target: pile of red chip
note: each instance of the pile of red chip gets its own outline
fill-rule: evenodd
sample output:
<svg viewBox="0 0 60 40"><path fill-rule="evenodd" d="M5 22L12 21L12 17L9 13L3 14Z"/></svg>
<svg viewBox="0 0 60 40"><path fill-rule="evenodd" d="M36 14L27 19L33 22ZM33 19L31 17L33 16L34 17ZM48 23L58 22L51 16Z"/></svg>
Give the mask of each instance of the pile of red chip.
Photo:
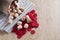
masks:
<svg viewBox="0 0 60 40"><path fill-rule="evenodd" d="M31 11L27 13L24 17L21 18L23 19L21 19L17 22L13 28L12 32L16 34L18 39L19 38L20 38L28 32L30 32L32 34L36 33L34 32L36 31L31 28L38 28L39 24L37 22L37 12L36 14L35 10L31 10ZM25 10L22 8L18 7L17 3L19 2L16 0L14 0L9 7L9 16L10 14L9 18L8 23L12 23L14 19L15 19L21 14L23 14L21 13Z"/></svg>
<svg viewBox="0 0 60 40"><path fill-rule="evenodd" d="M25 15L28 15L31 21L29 22L27 22L27 20L22 21L22 29L18 29L17 26L19 25L16 24L13 28L12 32L14 32L17 36L17 38L20 38L28 32L30 32L32 34L36 33L34 32L36 31L31 29L34 28L38 28L39 24L37 22L37 13L34 11L36 10L32 10ZM23 26L27 23L28 24L28 28L26 28Z"/></svg>

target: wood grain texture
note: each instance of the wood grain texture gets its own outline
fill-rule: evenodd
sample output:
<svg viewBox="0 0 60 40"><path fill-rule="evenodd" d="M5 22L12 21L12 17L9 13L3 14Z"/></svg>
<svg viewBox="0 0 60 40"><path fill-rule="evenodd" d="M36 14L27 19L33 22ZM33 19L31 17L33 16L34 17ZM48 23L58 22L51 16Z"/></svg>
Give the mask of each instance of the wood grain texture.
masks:
<svg viewBox="0 0 60 40"><path fill-rule="evenodd" d="M32 35L28 32L27 31L26 35L24 35L21 39L17 39L15 34L12 33L8 34L0 32L0 40L60 40L60 2L59 4L60 0L30 0L36 5L36 9L38 14L38 21L40 25L38 29L36 29L36 34Z"/></svg>

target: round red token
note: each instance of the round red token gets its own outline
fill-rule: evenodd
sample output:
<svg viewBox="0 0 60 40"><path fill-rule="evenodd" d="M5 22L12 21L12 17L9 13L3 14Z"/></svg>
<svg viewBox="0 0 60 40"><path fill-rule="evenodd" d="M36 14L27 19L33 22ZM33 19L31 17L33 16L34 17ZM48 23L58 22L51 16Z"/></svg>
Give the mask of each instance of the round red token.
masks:
<svg viewBox="0 0 60 40"><path fill-rule="evenodd" d="M31 34L35 34L35 30L33 30L32 29Z"/></svg>

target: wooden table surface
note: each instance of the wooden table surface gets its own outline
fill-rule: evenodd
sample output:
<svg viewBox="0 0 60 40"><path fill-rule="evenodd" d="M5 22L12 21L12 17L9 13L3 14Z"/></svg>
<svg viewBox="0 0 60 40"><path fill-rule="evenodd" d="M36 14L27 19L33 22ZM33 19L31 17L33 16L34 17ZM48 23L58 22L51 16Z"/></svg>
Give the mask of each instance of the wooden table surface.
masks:
<svg viewBox="0 0 60 40"><path fill-rule="evenodd" d="M8 34L0 32L0 40L60 40L60 2L59 4L60 0L31 0L36 6L36 8L38 15L39 28L37 29L36 30L36 34L32 35L28 32L27 31L26 35L24 35L21 39L17 39L15 34L11 33Z"/></svg>

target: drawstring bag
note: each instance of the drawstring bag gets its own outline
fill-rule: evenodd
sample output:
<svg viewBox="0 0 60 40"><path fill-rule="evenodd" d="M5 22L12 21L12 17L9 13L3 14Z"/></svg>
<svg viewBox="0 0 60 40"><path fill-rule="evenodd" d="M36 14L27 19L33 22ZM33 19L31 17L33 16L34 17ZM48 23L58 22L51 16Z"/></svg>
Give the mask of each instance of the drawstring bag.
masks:
<svg viewBox="0 0 60 40"><path fill-rule="evenodd" d="M13 32L14 33L17 35L17 38L21 38L27 31L31 32L31 34L34 34L35 33L35 30L32 30L32 28L35 28L35 29L38 28L39 25L37 21L37 14L36 11L34 7L36 6L31 1L28 0L13 0L9 6L9 8L8 8L8 14L9 16L6 15L4 16L4 14L1 14L1 16L3 16L2 19L0 19L0 22L1 24L0 24L0 30L9 33ZM6 17L5 16L6 16ZM6 19L7 19L7 20ZM1 22L2 22L2 23Z"/></svg>

